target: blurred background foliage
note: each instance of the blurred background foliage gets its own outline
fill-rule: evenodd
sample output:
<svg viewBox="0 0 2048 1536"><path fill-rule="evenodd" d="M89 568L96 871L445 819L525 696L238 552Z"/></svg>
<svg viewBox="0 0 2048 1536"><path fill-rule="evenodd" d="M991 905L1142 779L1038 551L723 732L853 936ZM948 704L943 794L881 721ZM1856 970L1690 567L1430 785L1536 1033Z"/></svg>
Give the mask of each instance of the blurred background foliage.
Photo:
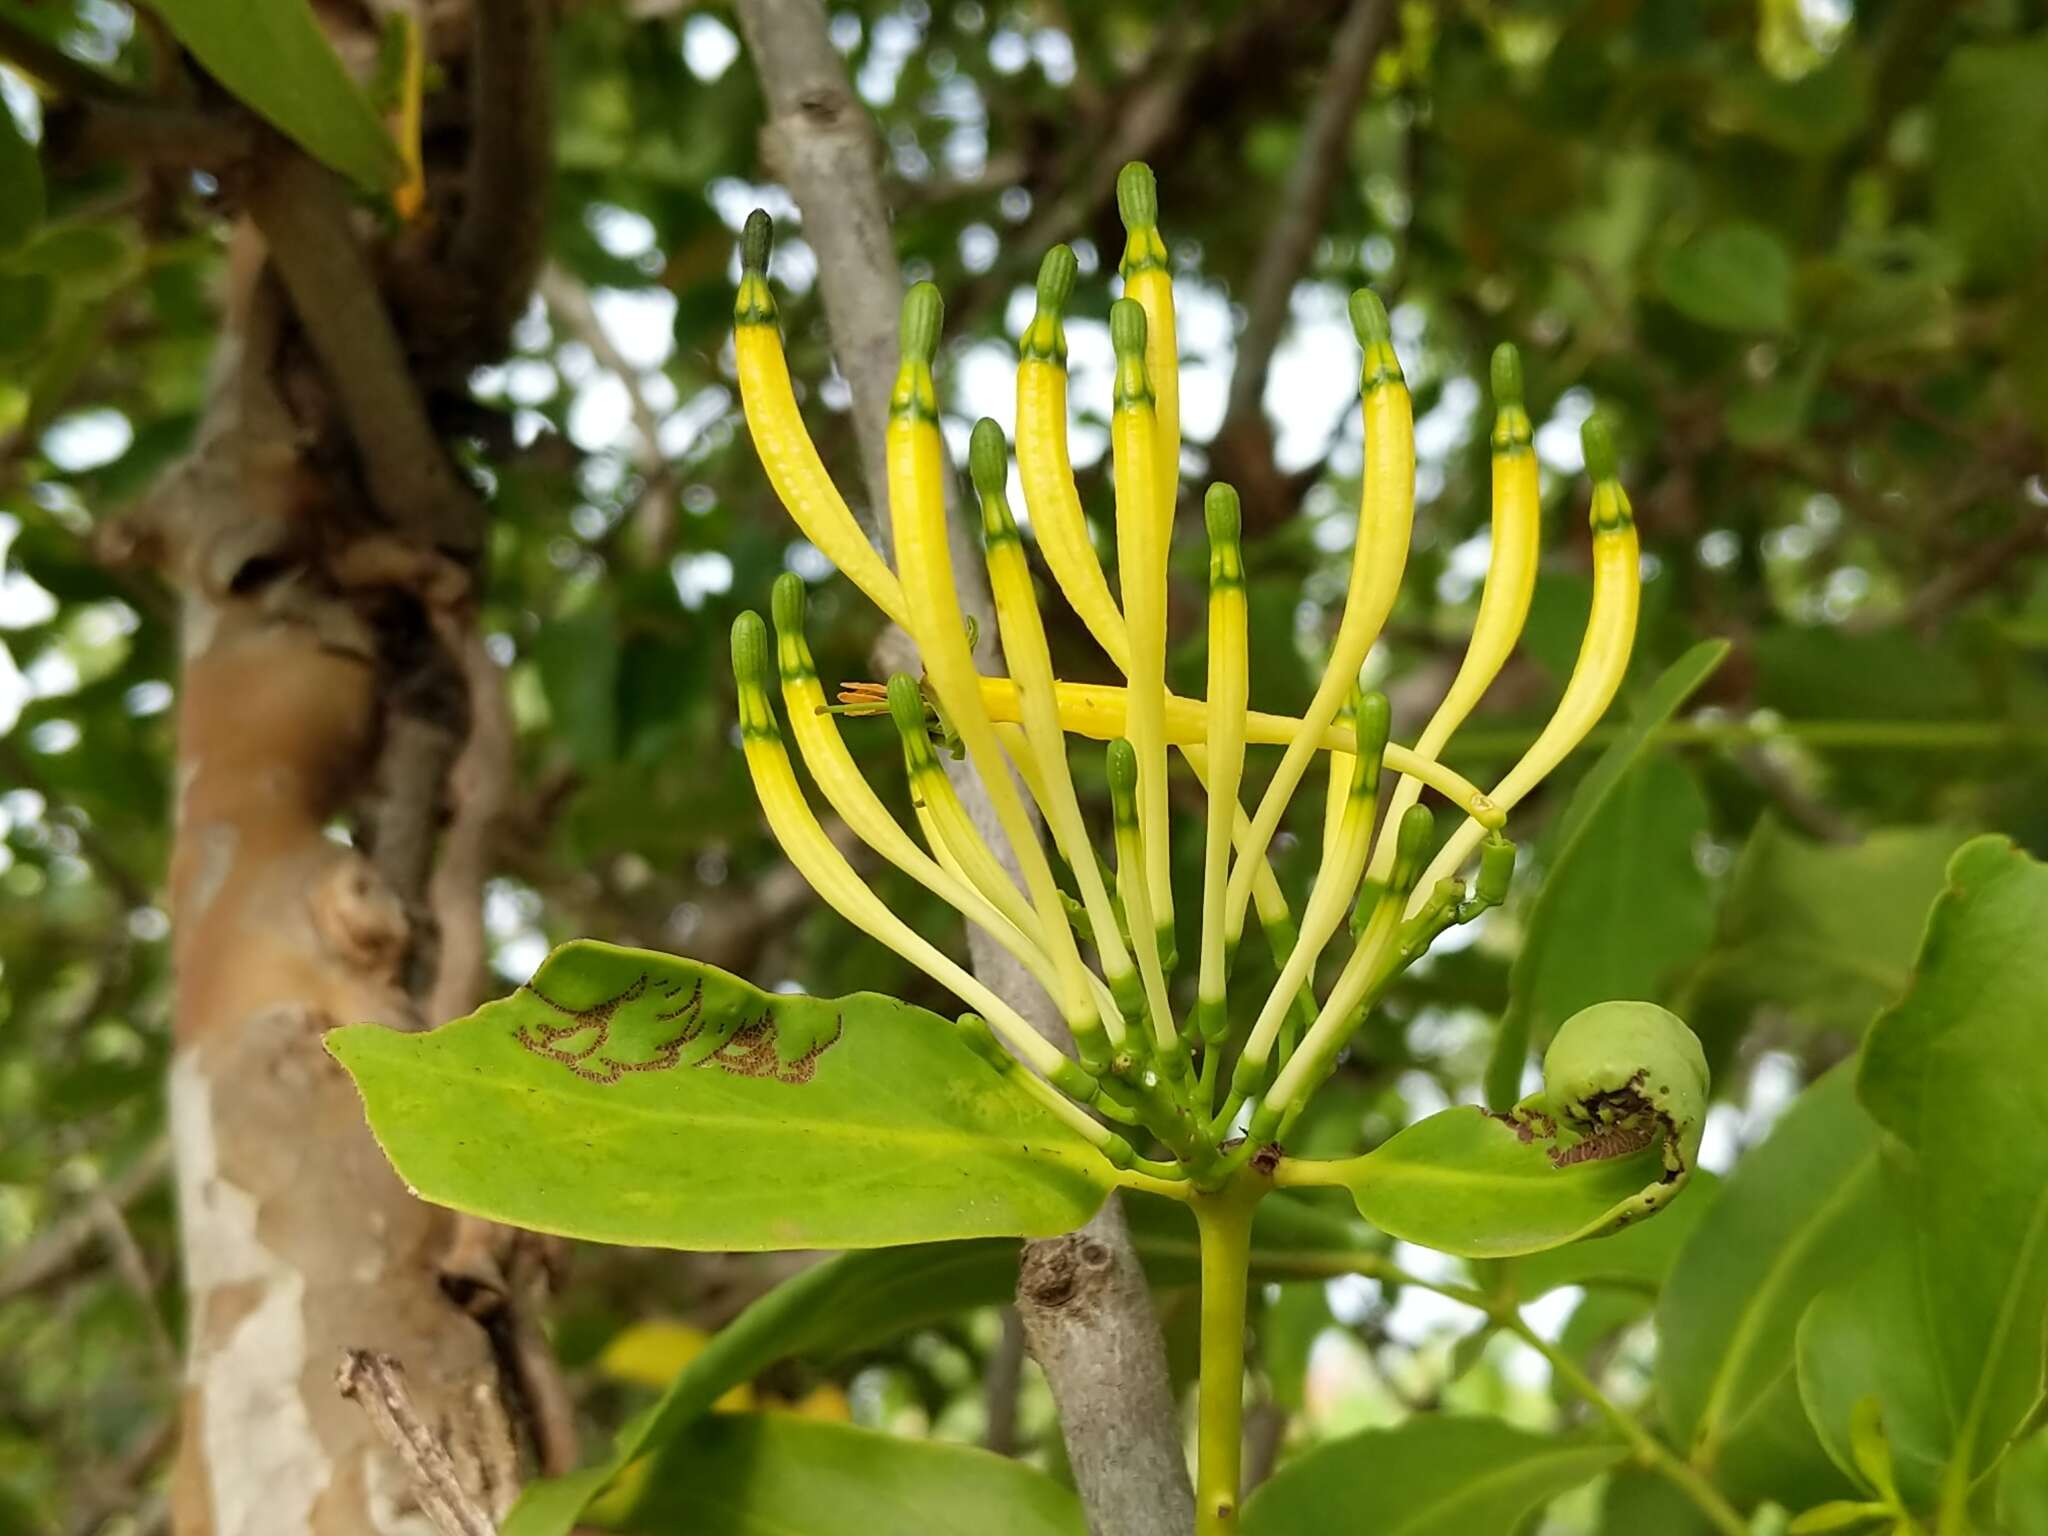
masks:
<svg viewBox="0 0 2048 1536"><path fill-rule="evenodd" d="M1707 1162L1724 1171L1903 987L1947 855L1973 830L2048 851L2048 481L2048 17L2028 0L1400 0L1365 92L1263 396L1273 462L1248 492L1256 702L1278 710L1304 700L1342 590L1360 463L1345 292L1363 281L1386 295L1417 404L1421 497L1410 579L1372 667L1408 737L1455 667L1486 562L1486 354L1502 338L1522 346L1545 471L1546 559L1524 650L1448 757L1475 779L1502 772L1547 713L1573 656L1589 592L1575 428L1597 398L1616 418L1645 548L1645 630L1609 739L1651 678L1703 636L1734 648L1565 852L1555 826L1590 748L1514 820L1525 863L1514 903L1406 980L1303 1131L1304 1150L1357 1145L1476 1089L1519 953L1535 1039L1581 1004L1620 994L1660 998L1690 1015L1718 1069ZM760 166L761 99L728 11L688 0L564 0L551 266L506 360L476 373L467 452L494 506L484 626L507 680L520 772L496 835L487 917L501 981L521 980L554 940L583 934L687 952L768 985L885 990L938 1005L929 984L819 908L764 835L734 743L725 632L785 568L814 581L813 642L828 680L867 678L878 621L772 504L738 415L727 341L737 226L757 203L784 222L775 268L793 363L822 452L856 486L849 421L795 211ZM175 617L165 591L103 565L95 534L188 445L220 323L226 217L206 179L49 169L40 220L22 163L45 128L33 90L0 69L0 289L0 1532L137 1532L160 1521L181 1309L161 1139ZM1071 328L1081 490L1106 515L1107 308L1120 238L1110 184L1133 132L1149 132L1183 312L1189 486L1218 462L1240 304L1276 221L1343 10L1331 0L832 1L832 32L880 126L901 257L948 294L947 427L959 448L974 415L1009 419L1009 351L1044 246L1068 239L1083 261ZM1443 1404L1554 1428L1579 1414L1513 1339L1464 1343L1460 1309L1358 1280L1267 1289L1254 1368L1264 1465L1344 1431ZM593 1433L614 1424L791 1260L577 1253L557 1324ZM1005 1416L1015 1332L981 1311L841 1358L779 1368L751 1394L908 1433L981 1441ZM1624 1402L1648 1395L1648 1296L1563 1289L1531 1314ZM113 73L147 71L156 23L116 0L0 0L0 23ZM1551 1531L1642 1530L1626 1475L1554 1508ZM1174 667L1200 691L1200 539L1178 550ZM1056 1465L1049 1401L1027 1367L1010 1445ZM1313 865L1321 796L1306 795L1284 860L1298 882ZM900 911L959 942L922 891L874 870ZM1104 673L1063 609L1053 639L1068 676ZM849 727L880 783L898 776L892 732ZM1181 1370L1193 1367L1189 1296L1161 1298ZM1196 910L1197 845L1178 850L1183 912Z"/></svg>

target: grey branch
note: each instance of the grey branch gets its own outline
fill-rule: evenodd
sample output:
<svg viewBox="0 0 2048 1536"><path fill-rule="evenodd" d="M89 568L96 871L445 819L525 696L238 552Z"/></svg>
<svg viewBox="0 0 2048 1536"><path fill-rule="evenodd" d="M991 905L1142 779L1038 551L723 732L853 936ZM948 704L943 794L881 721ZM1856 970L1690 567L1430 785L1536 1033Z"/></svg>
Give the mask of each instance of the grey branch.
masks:
<svg viewBox="0 0 2048 1536"><path fill-rule="evenodd" d="M839 364L849 383L870 513L869 533L884 549L880 512L887 504L883 449L888 399L897 364L897 321L903 286L879 179L877 135L828 36L819 0L740 0L737 14L769 107L764 149L772 169L789 188L802 214L804 234L817 255L823 301ZM1100 1536L1184 1536L1193 1523L1193 1497L1166 1370L1163 1341L1119 1207L1113 1201L1082 1234L1028 1246L1018 1306L1034 1353L1047 1373L1091 1528ZM1065 1044L1065 1028L1043 993L1007 954L969 934L976 973L1051 1038ZM994 644L980 559L955 516L951 531L963 610L976 618L985 646ZM1004 852L985 789L970 774L955 784L991 847ZM1077 1252L1101 1261L1087 1265L1087 1285L1035 1287L1029 1277Z"/></svg>
<svg viewBox="0 0 2048 1536"><path fill-rule="evenodd" d="M1272 358L1285 326L1291 294L1311 256L1327 212L1332 189L1345 164L1345 142L1388 27L1392 0L1352 0L1334 35L1329 65L1281 196L1279 213L1261 250L1247 290L1247 322L1239 343L1226 415L1231 420L1259 410Z"/></svg>

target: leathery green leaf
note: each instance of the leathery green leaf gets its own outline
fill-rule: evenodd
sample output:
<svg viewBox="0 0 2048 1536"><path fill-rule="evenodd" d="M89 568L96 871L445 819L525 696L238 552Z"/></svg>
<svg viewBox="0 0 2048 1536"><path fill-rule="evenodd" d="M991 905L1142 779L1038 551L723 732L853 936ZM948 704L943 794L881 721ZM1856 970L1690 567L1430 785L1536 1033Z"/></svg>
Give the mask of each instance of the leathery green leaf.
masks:
<svg viewBox="0 0 2048 1536"><path fill-rule="evenodd" d="M639 1459L650 1457L648 1478L665 1483L669 1455L723 1394L784 1358L832 1358L897 1337L971 1307L1001 1304L1015 1295L1018 1245L998 1238L844 1253L805 1270L767 1292L718 1333L666 1388L656 1403L621 1427L607 1459L560 1478L530 1482L504 1525L504 1536L568 1536L589 1504ZM1385 1240L1360 1225L1281 1193L1262 1200L1254 1219L1250 1272L1257 1281L1319 1279L1351 1272L1374 1256ZM1154 1286L1191 1285L1199 1274L1194 1220L1184 1206L1162 1198L1131 1201L1127 1212L1135 1245Z"/></svg>
<svg viewBox="0 0 2048 1536"><path fill-rule="evenodd" d="M1877 1128L1854 1100L1852 1068L1838 1068L1802 1092L1764 1141L1744 1156L1680 1254L1659 1301L1657 1387L1663 1421L1677 1441L1736 1498L1771 1496L1794 1508L1848 1492L1848 1484L1816 1441L1801 1409L1793 1367L1799 1319L1815 1296L1863 1266L1876 1239L1880 1175Z"/></svg>
<svg viewBox="0 0 2048 1536"><path fill-rule="evenodd" d="M314 156L369 190L394 186L402 172L400 157L373 108L349 76L322 31L307 0L158 0L154 7L184 46L220 83Z"/></svg>
<svg viewBox="0 0 2048 1536"><path fill-rule="evenodd" d="M1965 844L1949 865L1946 889L1934 905L1911 986L1903 1000L1872 1024L1857 1085L1869 1113L1913 1153L1890 1190L1907 1225L1909 1258L1888 1284L1866 1286L1861 1329L1866 1334L1902 1304L1916 1311L1932 1361L1916 1371L1893 1368L1876 1384L1887 1424L1921 1428L1939 1412L1943 1531L1963 1515L1975 1483L2039 1407L2048 1337L2048 1148L2038 1131L2048 1120L2048 1023L2040 1002L2048 993L2048 868L1996 836Z"/></svg>
<svg viewBox="0 0 2048 1536"><path fill-rule="evenodd" d="M1661 1148L1653 1144L1623 1156L1571 1158L1574 1143L1472 1105L1442 1111L1402 1130L1369 1154L1337 1164L1361 1214L1376 1227L1397 1238L1466 1258L1502 1258L1533 1253L1615 1230L1664 1205L1683 1183L1683 1174L1668 1179Z"/></svg>
<svg viewBox="0 0 2048 1536"><path fill-rule="evenodd" d="M1532 1435L1489 1418L1424 1415L1387 1430L1373 1430L1332 1441L1292 1461L1258 1489L1247 1502L1242 1519L1244 1536L1461 1536L1516 1530L1529 1512L1617 1464L1627 1455L1623 1446Z"/></svg>
<svg viewBox="0 0 2048 1536"><path fill-rule="evenodd" d="M978 1536L1083 1536L1084 1522L1077 1496L1030 1466L982 1450L784 1415L720 1415L705 1419L616 1528L624 1531L703 1536L926 1536L935 1531L973 1532Z"/></svg>
<svg viewBox="0 0 2048 1536"><path fill-rule="evenodd" d="M967 1237L1049 1235L1071 1230L1092 1216L1116 1178L1088 1143L977 1054L945 1019L892 999L863 993L835 1000L767 994L717 969L667 955L580 941L558 948L525 988L426 1035L358 1024L329 1034L329 1048L357 1080L373 1130L398 1171L425 1198L522 1227L592 1240L702 1250L869 1247Z"/></svg>

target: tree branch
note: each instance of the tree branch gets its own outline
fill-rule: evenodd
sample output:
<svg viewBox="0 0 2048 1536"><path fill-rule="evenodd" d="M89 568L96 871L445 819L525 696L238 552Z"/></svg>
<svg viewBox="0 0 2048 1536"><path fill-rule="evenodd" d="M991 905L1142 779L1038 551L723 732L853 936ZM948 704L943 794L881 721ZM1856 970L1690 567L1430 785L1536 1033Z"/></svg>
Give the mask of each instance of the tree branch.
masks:
<svg viewBox="0 0 2048 1536"><path fill-rule="evenodd" d="M301 324L331 384L359 456L364 478L381 513L398 531L434 548L468 556L480 545L484 515L479 501L459 477L429 419L422 394L356 233L345 194L331 173L280 139L273 139L252 166L245 193L248 212L260 230Z"/></svg>
<svg viewBox="0 0 2048 1536"><path fill-rule="evenodd" d="M1215 440L1217 470L1243 493L1248 528L1268 527L1291 509L1296 494L1273 462L1273 434L1262 408L1272 358L1286 326L1291 295L1310 259L1338 176L1345 165L1345 142L1391 20L1391 0L1352 0L1333 37L1330 62L1280 198L1279 208L1247 286L1247 323L1240 338L1224 420Z"/></svg>
<svg viewBox="0 0 2048 1536"><path fill-rule="evenodd" d="M1308 263L1325 220L1333 187L1346 162L1345 143L1390 21L1392 0L1353 0L1332 39L1330 61L1281 196L1280 205L1247 288L1247 322L1239 341L1225 421L1259 411L1273 354L1284 330L1293 289Z"/></svg>
<svg viewBox="0 0 2048 1536"><path fill-rule="evenodd" d="M1114 1198L1081 1234L1028 1246L1018 1302L1027 1337L1052 1386L1069 1454L1093 1530L1105 1536L1185 1536L1193 1521L1193 1500L1158 1325L1119 1207ZM897 363L897 319L903 288L880 185L876 134L828 37L820 0L740 0L737 14L769 107L763 150L799 205L806 237L818 255L821 292L839 363L852 389L854 419L870 506L868 529L880 545L880 510L887 505L883 449L888 399ZM986 942L970 942L976 973L1048 1036L1064 1044L1065 1029L1049 1001L1011 957ZM994 627L978 554L954 560L964 609L979 616L979 632L992 647ZM984 787L969 773L954 782L991 847L1004 849ZM1036 1285L1034 1274L1067 1274L1071 1284ZM957 515L950 520L956 549L964 535Z"/></svg>
<svg viewBox="0 0 2048 1536"><path fill-rule="evenodd" d="M474 0L471 60L471 140L465 200L452 251L453 264L473 304L472 341L479 351L493 349L524 303L538 273L545 244L548 184L553 157L549 0Z"/></svg>
<svg viewBox="0 0 2048 1536"><path fill-rule="evenodd" d="M105 1210L124 1211L163 1180L170 1166L169 1141L160 1139L93 1197L49 1228L43 1235L20 1249L0 1274L0 1303L76 1274L84 1265L85 1257L102 1235Z"/></svg>

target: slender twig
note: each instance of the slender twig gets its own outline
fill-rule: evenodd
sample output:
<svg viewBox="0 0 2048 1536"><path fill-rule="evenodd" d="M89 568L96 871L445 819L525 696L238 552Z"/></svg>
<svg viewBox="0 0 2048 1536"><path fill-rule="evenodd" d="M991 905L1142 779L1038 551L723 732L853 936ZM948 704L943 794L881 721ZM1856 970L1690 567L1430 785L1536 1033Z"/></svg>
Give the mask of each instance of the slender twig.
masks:
<svg viewBox="0 0 2048 1536"><path fill-rule="evenodd" d="M467 554L480 543L483 518L480 502L460 478L429 420L421 391L352 223L347 197L334 175L282 140L274 140L253 168L245 195L248 207L332 387L360 458L364 477L381 512L394 527L436 548Z"/></svg>
<svg viewBox="0 0 2048 1536"><path fill-rule="evenodd" d="M1275 349L1285 328L1291 294L1311 256L1325 217L1333 188L1346 163L1345 143L1388 27L1392 0L1353 0L1332 38L1329 63L1281 196L1279 212L1272 222L1246 290L1247 321L1239 339L1225 422L1259 411Z"/></svg>
<svg viewBox="0 0 2048 1536"><path fill-rule="evenodd" d="M472 342L480 351L494 349L529 293L539 268L545 244L548 183L553 145L549 0L474 0L471 60L471 145L462 215L453 243L453 264L465 283L474 309Z"/></svg>
<svg viewBox="0 0 2048 1536"><path fill-rule="evenodd" d="M1015 1455L1017 1448L1018 1402L1025 1348L1025 1341L1020 1319L1014 1307L1004 1307L1001 1312L1001 1331L984 1371L984 1399L986 1410L985 1448L1000 1455Z"/></svg>
<svg viewBox="0 0 2048 1536"><path fill-rule="evenodd" d="M103 1235L101 1202L114 1211L125 1211L163 1180L171 1162L168 1140L159 1140L98 1192L98 1196L58 1221L43 1235L20 1249L0 1272L0 1303L76 1274L83 1266L85 1256Z"/></svg>
<svg viewBox="0 0 2048 1536"><path fill-rule="evenodd" d="M1630 1446L1641 1465L1667 1479L1688 1496L1715 1529L1729 1536L1747 1536L1749 1525L1719 1491L1699 1471L1676 1456L1642 1424L1612 1401L1572 1358L1530 1327L1513 1307L1498 1308L1494 1314L1500 1325L1545 1358L1558 1380L1600 1414Z"/></svg>
<svg viewBox="0 0 2048 1536"><path fill-rule="evenodd" d="M497 1536L497 1523L463 1483L449 1448L442 1436L427 1424L411 1394L400 1363L392 1357L359 1349L347 1351L335 1377L339 1393L362 1408L374 1431L408 1470L421 1508L443 1536Z"/></svg>
<svg viewBox="0 0 2048 1536"><path fill-rule="evenodd" d="M633 459L643 481L639 499L625 523L635 530L642 556L652 561L665 558L673 535L675 491L674 478L660 445L660 416L650 403L639 371L626 359L603 326L587 287L557 263L544 265L537 283L543 300L568 333L588 348L599 365L619 378L626 391L634 432Z"/></svg>

